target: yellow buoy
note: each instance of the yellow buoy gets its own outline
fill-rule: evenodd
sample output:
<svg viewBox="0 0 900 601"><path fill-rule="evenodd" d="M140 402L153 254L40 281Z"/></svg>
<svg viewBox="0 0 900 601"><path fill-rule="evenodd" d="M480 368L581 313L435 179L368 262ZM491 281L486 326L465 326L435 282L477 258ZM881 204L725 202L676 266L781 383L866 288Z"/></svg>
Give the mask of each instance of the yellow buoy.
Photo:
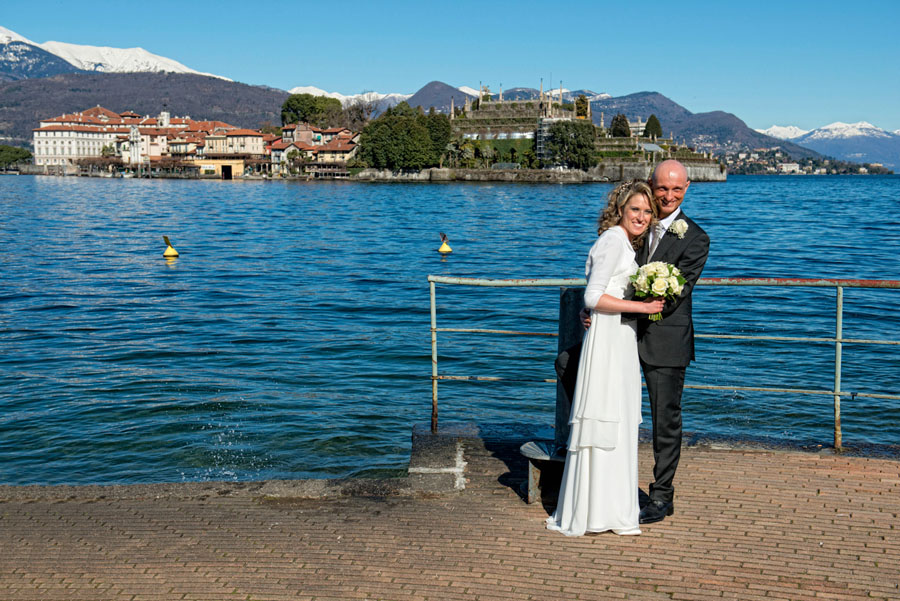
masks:
<svg viewBox="0 0 900 601"><path fill-rule="evenodd" d="M171 244L167 236L163 235L163 238L167 246L166 250L164 252L163 256L166 258L175 258L179 256L178 252L174 248Z"/></svg>
<svg viewBox="0 0 900 601"><path fill-rule="evenodd" d="M451 253L452 251L451 247L447 244L448 239L445 233L440 233L442 244L438 250L438 252L443 253Z"/></svg>

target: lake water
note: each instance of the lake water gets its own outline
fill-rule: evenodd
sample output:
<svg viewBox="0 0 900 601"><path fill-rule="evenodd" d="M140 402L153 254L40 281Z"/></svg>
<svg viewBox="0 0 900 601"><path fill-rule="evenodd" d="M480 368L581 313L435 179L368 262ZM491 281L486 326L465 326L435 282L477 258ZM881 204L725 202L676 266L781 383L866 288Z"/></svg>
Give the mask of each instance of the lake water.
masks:
<svg viewBox="0 0 900 601"><path fill-rule="evenodd" d="M109 483L396 475L406 469L412 424L428 422L431 402L428 274L499 278L580 277L609 185L391 184L137 180L0 176L0 223L6 248L0 260L0 484ZM709 232L713 246L704 276L900 279L899 177L732 177L726 183L692 184L683 209ZM685 430L709 434L832 443L832 410L829 396L686 390L684 401ZM830 289L703 287L695 292L695 318L699 333L834 336L835 291ZM833 344L700 341L687 383L829 389L833 383ZM484 289L438 286L438 325L556 332L558 289ZM489 424L553 424L555 389L553 384L441 382L441 420ZM556 339L440 334L441 373L553 379ZM847 337L898 340L900 290L845 290L844 332ZM843 390L896 395L900 361L899 347L844 345ZM900 444L899 401L856 397L843 402L844 444ZM162 259L164 233L181 254L174 262ZM438 254L439 232L447 232L454 253L446 258Z"/></svg>

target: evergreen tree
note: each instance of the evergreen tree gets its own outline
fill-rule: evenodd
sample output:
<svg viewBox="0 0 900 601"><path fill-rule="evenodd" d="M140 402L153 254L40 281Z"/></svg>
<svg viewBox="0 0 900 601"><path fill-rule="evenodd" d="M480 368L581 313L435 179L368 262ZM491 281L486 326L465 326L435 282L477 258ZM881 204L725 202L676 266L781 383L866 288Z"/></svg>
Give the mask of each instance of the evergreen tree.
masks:
<svg viewBox="0 0 900 601"><path fill-rule="evenodd" d="M318 127L327 127L336 125L342 116L342 106L339 100L322 96L314 96L310 94L295 94L288 97L282 105L281 118L283 125L294 123L306 122Z"/></svg>
<svg viewBox="0 0 900 601"><path fill-rule="evenodd" d="M438 166L442 165L442 158L446 151L451 138L451 126L449 116L439 113L437 113L432 110L428 115L421 116L416 119L425 127L428 132L430 142L429 155L429 166Z"/></svg>
<svg viewBox="0 0 900 601"><path fill-rule="evenodd" d="M400 161L399 148L392 143L393 137L390 122L391 118L384 115L366 126L361 133L359 157L369 166L380 169L393 169Z"/></svg>
<svg viewBox="0 0 900 601"><path fill-rule="evenodd" d="M400 170L418 170L439 165L450 139L450 124L447 116L439 114L425 115L423 111L414 109L404 102L386 111L377 119L365 126L360 139L360 159L369 166L381 169Z"/></svg>
<svg viewBox="0 0 900 601"><path fill-rule="evenodd" d="M550 127L546 148L553 164L562 164L572 168L586 170L597 164L595 152L595 129L592 123L581 121L559 121Z"/></svg>
<svg viewBox="0 0 900 601"><path fill-rule="evenodd" d="M655 114L651 114L645 126L643 133L643 137L653 137L657 138L662 137L663 134L661 124Z"/></svg>
<svg viewBox="0 0 900 601"><path fill-rule="evenodd" d="M6 145L0 145L0 168L4 168L11 164L28 160L32 158L32 154L27 149Z"/></svg>
<svg viewBox="0 0 900 601"><path fill-rule="evenodd" d="M404 101L392 107L388 108L384 113L385 116L392 117L414 117L419 113L406 102Z"/></svg>
<svg viewBox="0 0 900 601"><path fill-rule="evenodd" d="M524 168L531 169L537 168L538 164L538 160L535 152L534 145L524 151L522 156L521 163Z"/></svg>
<svg viewBox="0 0 900 601"><path fill-rule="evenodd" d="M631 137L631 130L626 115L619 113L613 119L610 128L610 135L613 137Z"/></svg>

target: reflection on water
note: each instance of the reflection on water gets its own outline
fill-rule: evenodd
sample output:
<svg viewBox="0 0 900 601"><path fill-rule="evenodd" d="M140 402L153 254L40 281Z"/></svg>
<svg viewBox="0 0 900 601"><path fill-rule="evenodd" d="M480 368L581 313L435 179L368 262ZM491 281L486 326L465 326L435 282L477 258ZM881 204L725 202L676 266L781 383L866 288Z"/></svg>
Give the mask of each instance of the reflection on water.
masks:
<svg viewBox="0 0 900 601"><path fill-rule="evenodd" d="M3 278L0 298L0 483L94 483L398 474L406 464L412 423L428 421L431 397L428 274L499 278L580 277L597 219L608 185L387 184L113 180L39 177L0 178L0 223L14 252L0 255ZM726 184L692 184L684 208L712 237L707 277L831 277L888 279L900 277L898 219L892 205L900 177L734 177ZM828 337L834 335L833 289L701 288L695 293L695 317L701 333ZM831 442L831 397L688 390L685 396L685 428L699 432ZM834 350L829 344L700 340L688 383L829 389L832 384ZM478 289L438 286L439 325L555 332L559 291L551 289ZM442 373L552 379L556 339L441 333L438 345ZM553 423L555 387L549 384L441 382L441 420L498 423ZM844 336L898 339L898 291L847 289L844 298ZM844 346L843 389L894 394L900 356L895 347ZM844 442L897 443L900 402L858 398L843 404ZM166 234L181 255L174 261L162 259ZM439 232L448 233L454 253L439 255Z"/></svg>

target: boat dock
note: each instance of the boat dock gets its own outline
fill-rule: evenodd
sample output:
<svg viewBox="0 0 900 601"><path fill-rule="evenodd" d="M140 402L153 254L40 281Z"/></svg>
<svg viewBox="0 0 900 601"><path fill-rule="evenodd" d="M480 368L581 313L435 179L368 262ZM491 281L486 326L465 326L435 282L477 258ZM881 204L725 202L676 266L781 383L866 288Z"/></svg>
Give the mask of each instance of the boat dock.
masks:
<svg viewBox="0 0 900 601"><path fill-rule="evenodd" d="M848 456L825 449L815 452L693 442L685 446L676 481L675 514L662 522L644 526L642 536L620 537L609 533L570 539L543 527L554 501L552 487L545 484L540 501L527 505L522 494L528 466L519 451L520 439L474 433L414 441L409 477L390 480L199 483L98 487L0 487L0 597L5 600L348 600L525 600L594 599L815 601L900 598L900 463L894 458ZM645 491L652 468L652 449L640 444L640 485Z"/></svg>

